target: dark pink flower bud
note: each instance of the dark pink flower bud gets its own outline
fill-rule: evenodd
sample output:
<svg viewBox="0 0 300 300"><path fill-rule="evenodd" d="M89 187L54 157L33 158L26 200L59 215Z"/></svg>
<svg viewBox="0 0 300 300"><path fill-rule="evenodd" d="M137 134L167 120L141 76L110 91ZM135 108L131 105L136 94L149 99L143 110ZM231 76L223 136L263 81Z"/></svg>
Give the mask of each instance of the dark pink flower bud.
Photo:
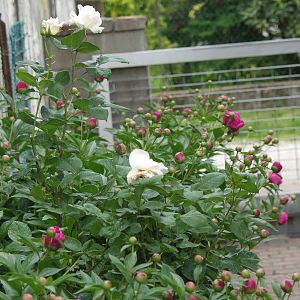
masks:
<svg viewBox="0 0 300 300"><path fill-rule="evenodd" d="M64 243L65 237L63 233L60 228L61 227L55 226L51 226L47 231L47 235L44 235L43 238L44 246L51 249L56 250L60 249Z"/></svg>
<svg viewBox="0 0 300 300"><path fill-rule="evenodd" d="M57 108L62 108L64 106L64 102L62 100L58 100L56 103Z"/></svg>
<svg viewBox="0 0 300 300"><path fill-rule="evenodd" d="M274 184L279 186L282 182L282 178L279 174L271 172L268 177L269 181Z"/></svg>
<svg viewBox="0 0 300 300"><path fill-rule="evenodd" d="M162 128L155 128L153 133L154 133L155 136L161 136L162 134Z"/></svg>
<svg viewBox="0 0 300 300"><path fill-rule="evenodd" d="M171 134L171 130L169 128L165 128L164 130L164 134L167 136L170 136Z"/></svg>
<svg viewBox="0 0 300 300"><path fill-rule="evenodd" d="M212 140L210 140L207 142L207 146L210 151L212 149L214 145Z"/></svg>
<svg viewBox="0 0 300 300"><path fill-rule="evenodd" d="M260 211L259 209L255 209L254 208L253 213L256 217L259 217L261 212Z"/></svg>
<svg viewBox="0 0 300 300"><path fill-rule="evenodd" d="M172 291L171 290L167 290L165 294L165 299L168 300L173 300L174 298L173 297L174 295Z"/></svg>
<svg viewBox="0 0 300 300"><path fill-rule="evenodd" d="M288 216L287 212L284 211L280 213L278 220L278 225L283 225L287 223L288 221Z"/></svg>
<svg viewBox="0 0 300 300"><path fill-rule="evenodd" d="M152 113L153 119L157 122L159 122L161 118L161 113L157 111Z"/></svg>
<svg viewBox="0 0 300 300"><path fill-rule="evenodd" d="M287 204L289 200L289 196L287 195L284 196L280 198L280 202L282 205L286 205Z"/></svg>
<svg viewBox="0 0 300 300"><path fill-rule="evenodd" d="M124 144L120 143L121 144L117 144L115 147L116 152L121 155L125 153L126 153L126 146Z"/></svg>
<svg viewBox="0 0 300 300"><path fill-rule="evenodd" d="M255 292L256 288L256 283L255 279L251 278L250 278L246 280L245 279L244 285L243 283L242 289L246 294L250 294Z"/></svg>
<svg viewBox="0 0 300 300"><path fill-rule="evenodd" d="M139 272L135 275L135 279L139 284L143 284L147 282L147 274L144 272Z"/></svg>
<svg viewBox="0 0 300 300"><path fill-rule="evenodd" d="M184 116L188 116L191 112L191 109L189 108L184 108L182 112L182 113Z"/></svg>
<svg viewBox="0 0 300 300"><path fill-rule="evenodd" d="M175 155L175 159L179 164L180 162L180 164L184 162L185 158L185 156L183 152L177 152Z"/></svg>
<svg viewBox="0 0 300 300"><path fill-rule="evenodd" d="M188 299L189 300L198 300L198 297L194 295L190 295Z"/></svg>
<svg viewBox="0 0 300 300"><path fill-rule="evenodd" d="M225 286L225 282L221 279L217 279L213 281L212 285L214 290L218 292L222 291L223 290Z"/></svg>
<svg viewBox="0 0 300 300"><path fill-rule="evenodd" d="M229 128L232 132L236 132L245 125L244 120L243 122L240 118L240 114L237 113L232 111L233 110L226 110L223 117L223 124Z"/></svg>
<svg viewBox="0 0 300 300"><path fill-rule="evenodd" d="M282 290L286 293L291 293L293 288L293 286L292 282L288 280L284 280L283 282L282 280L281 286L280 284Z"/></svg>
<svg viewBox="0 0 300 300"><path fill-rule="evenodd" d="M97 119L93 117L89 118L88 124L90 128L95 128L97 125Z"/></svg>
<svg viewBox="0 0 300 300"><path fill-rule="evenodd" d="M19 81L16 85L16 91L19 93L24 93L28 91L29 87L29 85L23 81Z"/></svg>
<svg viewBox="0 0 300 300"><path fill-rule="evenodd" d="M137 135L141 137L145 136L147 132L147 129L143 127L139 128L137 128Z"/></svg>
<svg viewBox="0 0 300 300"><path fill-rule="evenodd" d="M100 75L101 76L97 76L93 79L98 82L102 82L105 78L104 76Z"/></svg>
<svg viewBox="0 0 300 300"><path fill-rule="evenodd" d="M188 293L191 293L195 291L196 287L195 283L191 281L189 281L185 283L185 288Z"/></svg>
<svg viewBox="0 0 300 300"><path fill-rule="evenodd" d="M252 164L253 160L253 155L248 155L244 158L244 162L246 166L250 166Z"/></svg>
<svg viewBox="0 0 300 300"><path fill-rule="evenodd" d="M279 173L282 169L283 168L280 162L275 161L272 165L271 170L275 173Z"/></svg>

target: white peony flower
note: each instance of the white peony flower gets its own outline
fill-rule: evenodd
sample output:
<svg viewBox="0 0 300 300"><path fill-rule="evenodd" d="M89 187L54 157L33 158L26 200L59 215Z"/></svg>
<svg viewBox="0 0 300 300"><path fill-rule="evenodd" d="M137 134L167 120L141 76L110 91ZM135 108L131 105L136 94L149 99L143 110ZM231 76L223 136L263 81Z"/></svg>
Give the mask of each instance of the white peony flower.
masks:
<svg viewBox="0 0 300 300"><path fill-rule="evenodd" d="M78 5L78 9L79 13L77 16L75 12L71 12L70 17L70 21L69 19L70 24L75 24L78 26L82 26L86 29L89 30L94 33L100 33L103 31L104 27L100 27L101 23L102 25L102 20L100 16L100 13L94 9L94 7L87 5L86 6Z"/></svg>
<svg viewBox="0 0 300 300"><path fill-rule="evenodd" d="M42 23L42 31L46 33L44 34L57 35L59 33L63 25L63 22L61 23L60 24L58 18L52 18L51 16L51 18L47 20L43 20Z"/></svg>
<svg viewBox="0 0 300 300"><path fill-rule="evenodd" d="M167 168L161 163L156 162L151 159L148 152L139 149L135 149L130 153L129 160L130 165L132 169L130 171L127 175L127 181L129 184L138 179L139 178L150 178L154 176L162 175L168 172L168 168Z"/></svg>

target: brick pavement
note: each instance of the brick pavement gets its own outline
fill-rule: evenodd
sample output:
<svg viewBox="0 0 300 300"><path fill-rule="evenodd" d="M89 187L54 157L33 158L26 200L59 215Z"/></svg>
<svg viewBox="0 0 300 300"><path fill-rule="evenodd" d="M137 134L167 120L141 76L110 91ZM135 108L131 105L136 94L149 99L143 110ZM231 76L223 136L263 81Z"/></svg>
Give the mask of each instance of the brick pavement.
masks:
<svg viewBox="0 0 300 300"><path fill-rule="evenodd" d="M275 281L279 283L284 279L290 279L292 274L296 272L300 273L300 237L290 238L281 234L278 238L267 242L263 243L257 247L255 251L261 260L261 264L264 268L266 272L266 278L270 281ZM300 284L295 290L295 293L289 298L292 300L300 300ZM272 290L268 285L268 290Z"/></svg>

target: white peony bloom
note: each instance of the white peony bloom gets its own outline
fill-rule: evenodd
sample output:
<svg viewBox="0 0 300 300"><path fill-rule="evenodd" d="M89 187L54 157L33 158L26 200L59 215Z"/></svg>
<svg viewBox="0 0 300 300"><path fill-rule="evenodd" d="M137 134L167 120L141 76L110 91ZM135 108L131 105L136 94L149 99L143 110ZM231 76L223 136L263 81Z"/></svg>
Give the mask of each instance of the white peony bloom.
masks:
<svg viewBox="0 0 300 300"><path fill-rule="evenodd" d="M57 35L60 31L63 25L63 22L61 23L60 24L58 18L52 18L51 16L51 18L47 20L43 20L42 23L42 30L47 34L53 35Z"/></svg>
<svg viewBox="0 0 300 300"><path fill-rule="evenodd" d="M168 168L167 168L161 163L156 162L151 159L148 152L139 149L135 149L130 153L129 160L130 165L132 169L130 171L127 175L127 181L129 184L138 179L139 178L150 178L154 176L162 175L168 172Z"/></svg>
<svg viewBox="0 0 300 300"><path fill-rule="evenodd" d="M104 27L100 27L101 23L102 25L102 20L100 16L100 13L94 9L94 7L87 5L86 6L78 5L78 9L79 13L77 16L75 12L71 12L70 17L70 21L69 19L70 24L75 24L78 26L82 26L86 29L89 30L94 33L100 33L103 31Z"/></svg>

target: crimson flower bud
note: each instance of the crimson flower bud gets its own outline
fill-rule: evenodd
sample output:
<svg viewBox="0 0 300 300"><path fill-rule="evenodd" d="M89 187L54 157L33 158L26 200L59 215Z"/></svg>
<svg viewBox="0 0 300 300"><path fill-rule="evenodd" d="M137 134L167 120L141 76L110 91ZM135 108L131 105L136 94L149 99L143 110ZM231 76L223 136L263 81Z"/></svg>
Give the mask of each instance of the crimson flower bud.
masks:
<svg viewBox="0 0 300 300"><path fill-rule="evenodd" d="M284 211L280 213L278 220L278 225L283 225L287 223L288 221L288 216L287 212Z"/></svg>
<svg viewBox="0 0 300 300"><path fill-rule="evenodd" d="M259 217L261 213L259 209L255 209L254 208L253 213L256 217Z"/></svg>
<svg viewBox="0 0 300 300"><path fill-rule="evenodd" d="M198 300L198 297L194 295L190 295L188 299L189 300Z"/></svg>
<svg viewBox="0 0 300 300"><path fill-rule="evenodd" d="M137 128L137 135L141 137L145 136L147 132L147 129L143 127L139 128Z"/></svg>
<svg viewBox="0 0 300 300"><path fill-rule="evenodd" d="M293 288L293 286L292 282L288 280L284 280L280 285L282 290L286 293L291 293Z"/></svg>
<svg viewBox="0 0 300 300"><path fill-rule="evenodd" d="M102 82L105 78L104 76L100 75L98 76L97 76L93 79L98 82Z"/></svg>
<svg viewBox="0 0 300 300"><path fill-rule="evenodd" d="M189 108L184 108L182 112L182 113L184 116L188 116L191 112L191 109Z"/></svg>
<svg viewBox="0 0 300 300"><path fill-rule="evenodd" d="M16 85L16 91L19 93L25 93L27 92L29 88L28 84L23 81L19 81Z"/></svg>
<svg viewBox="0 0 300 300"><path fill-rule="evenodd" d="M171 290L167 290L165 294L165 299L168 300L173 300L173 296L174 296L173 292Z"/></svg>
<svg viewBox="0 0 300 300"><path fill-rule="evenodd" d="M210 140L207 142L207 146L210 151L212 149L214 145L212 140Z"/></svg>
<svg viewBox="0 0 300 300"><path fill-rule="evenodd" d="M152 115L154 121L159 122L161 118L161 113L157 111L155 112L153 112Z"/></svg>
<svg viewBox="0 0 300 300"><path fill-rule="evenodd" d="M255 292L256 288L256 283L255 279L251 278L247 279L244 283L242 287L242 290L247 294L251 294Z"/></svg>
<svg viewBox="0 0 300 300"><path fill-rule="evenodd" d="M93 117L89 118L88 124L90 128L95 128L97 125L97 119Z"/></svg>
<svg viewBox="0 0 300 300"><path fill-rule="evenodd" d="M217 279L213 281L212 285L214 290L218 292L222 291L223 290L225 286L225 282L221 279Z"/></svg>
<svg viewBox="0 0 300 300"><path fill-rule="evenodd" d="M284 196L280 198L280 202L282 205L286 205L287 204L289 200L289 196L287 195Z"/></svg>
<svg viewBox="0 0 300 300"><path fill-rule="evenodd" d="M179 164L180 162L180 164L184 162L185 158L185 156L183 152L177 152L175 155L175 159Z"/></svg>
<svg viewBox="0 0 300 300"><path fill-rule="evenodd" d="M57 250L61 248L64 242L65 238L64 234L58 226L50 226L47 231L47 235L45 235L43 236L43 240L45 248L48 248L53 250ZM53 233L50 234L50 231L51 232ZM53 234L54 232L54 236Z"/></svg>
<svg viewBox="0 0 300 300"><path fill-rule="evenodd" d="M57 108L59 109L63 107L64 106L64 102L62 100L58 100L56 103Z"/></svg>
<svg viewBox="0 0 300 300"><path fill-rule="evenodd" d="M246 166L250 166L251 165L253 160L253 156L251 155L247 155L244 159L244 163Z"/></svg>
<svg viewBox="0 0 300 300"><path fill-rule="evenodd" d="M154 131L154 135L157 136L161 136L162 132L162 128L155 128Z"/></svg>
<svg viewBox="0 0 300 300"><path fill-rule="evenodd" d="M272 164L271 170L275 173L279 173L282 169L283 168L280 162L276 161Z"/></svg>
<svg viewBox="0 0 300 300"><path fill-rule="evenodd" d="M265 144L269 144L272 140L272 136L270 135L266 135L268 136L264 137L263 141Z"/></svg>

